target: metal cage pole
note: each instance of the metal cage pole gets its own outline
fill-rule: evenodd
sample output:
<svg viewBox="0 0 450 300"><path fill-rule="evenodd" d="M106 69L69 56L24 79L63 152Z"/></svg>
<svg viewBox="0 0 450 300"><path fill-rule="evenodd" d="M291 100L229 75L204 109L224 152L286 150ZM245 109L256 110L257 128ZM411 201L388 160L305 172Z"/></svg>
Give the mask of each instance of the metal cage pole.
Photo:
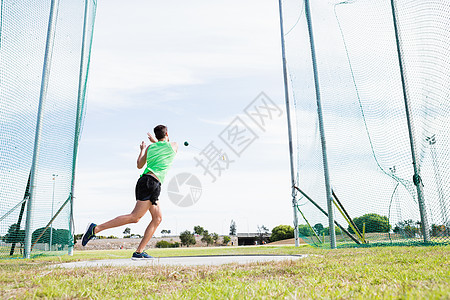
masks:
<svg viewBox="0 0 450 300"><path fill-rule="evenodd" d="M420 175L420 169L417 164L416 145L414 133L413 120L411 116L412 115L411 110L406 79L404 72L404 67L402 54L401 41L397 19L397 11L395 1L391 0L391 4L394 28L399 65L405 109L407 121L413 167L414 170L413 181L417 189L419 208L421 220L423 237L425 242L430 242L430 230L426 210L422 181Z"/></svg>
<svg viewBox="0 0 450 300"><path fill-rule="evenodd" d="M298 247L299 245L298 221L297 210L296 196L295 183L295 178L293 157L292 132L291 126L290 107L289 94L287 73L286 60L285 47L284 32L283 19L282 0L279 0L280 27L281 37L282 57L283 69L284 85L285 95L286 109L288 128L289 147L290 163L291 180L292 194L292 201L294 220L294 228L295 246Z"/></svg>
<svg viewBox="0 0 450 300"><path fill-rule="evenodd" d="M313 33L309 0L305 0L305 11L308 29L310 44L315 86L316 97L319 128L321 139L324 173L326 192L327 201L328 217L329 224L330 244L331 249L336 249L336 237L334 228L334 222L333 209L332 202L333 204L329 173L327 155L326 143L324 127L323 116L320 92L319 76L318 75L316 55L314 38Z"/></svg>
<svg viewBox="0 0 450 300"><path fill-rule="evenodd" d="M25 229L25 239L24 258L30 258L31 251L32 229L33 201L35 197L36 185L35 176L36 178L36 167L38 163L39 157L40 140L42 125L41 121L43 108L47 95L47 91L50 72L56 25L58 13L59 0L51 0L50 11L44 60L40 91L38 111L34 145L32 164L30 174L30 196L27 202L27 209Z"/></svg>
<svg viewBox="0 0 450 300"><path fill-rule="evenodd" d="M90 49L92 40L92 34L89 44L87 40L88 20L89 4L90 0L85 0L84 18L82 39L80 63L79 80L78 88L77 105L75 129L74 139L73 154L72 177L71 185L70 204L70 216L69 227L70 239L68 251L68 255L73 255L74 240L73 215L73 209L74 193L76 170L76 164L78 152L78 147L79 139L81 128L81 119L83 111L86 88L88 72L89 58L87 64L85 67L86 46ZM84 71L86 67L86 73ZM95 8L95 2L94 5L94 10Z"/></svg>

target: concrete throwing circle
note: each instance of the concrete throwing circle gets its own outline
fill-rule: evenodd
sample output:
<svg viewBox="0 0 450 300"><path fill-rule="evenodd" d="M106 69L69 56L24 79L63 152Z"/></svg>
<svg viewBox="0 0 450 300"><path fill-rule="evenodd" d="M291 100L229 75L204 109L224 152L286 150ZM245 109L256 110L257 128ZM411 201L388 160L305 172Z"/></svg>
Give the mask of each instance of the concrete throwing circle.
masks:
<svg viewBox="0 0 450 300"><path fill-rule="evenodd" d="M259 262L276 262L290 260L295 260L306 257L308 255L228 255L219 256L200 256L178 257L157 257L152 259L138 260L132 260L131 258L125 259L112 259L100 260L84 261L64 263L54 265L54 267L70 268L85 267L119 266L131 267L138 266L195 266L206 265L215 266L234 263L245 264Z"/></svg>

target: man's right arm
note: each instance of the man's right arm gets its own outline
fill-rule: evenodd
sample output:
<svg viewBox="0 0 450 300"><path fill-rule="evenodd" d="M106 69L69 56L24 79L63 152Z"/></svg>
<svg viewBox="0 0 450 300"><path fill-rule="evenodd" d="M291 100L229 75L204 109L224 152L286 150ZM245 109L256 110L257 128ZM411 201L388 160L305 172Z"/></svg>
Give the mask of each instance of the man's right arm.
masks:
<svg viewBox="0 0 450 300"><path fill-rule="evenodd" d="M146 163L146 162L148 147L147 148L144 141L142 141L140 147L140 152L137 161L137 168L140 169L144 167Z"/></svg>

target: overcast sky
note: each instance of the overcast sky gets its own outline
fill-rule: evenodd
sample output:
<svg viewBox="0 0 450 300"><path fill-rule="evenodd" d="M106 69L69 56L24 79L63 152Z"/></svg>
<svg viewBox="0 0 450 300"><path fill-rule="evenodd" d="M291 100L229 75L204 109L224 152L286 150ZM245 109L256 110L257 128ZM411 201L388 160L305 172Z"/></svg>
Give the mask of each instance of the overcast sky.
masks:
<svg viewBox="0 0 450 300"><path fill-rule="evenodd" d="M235 220L238 232L256 232L258 225L264 225L270 229L279 224L292 224L292 214L287 131L283 92L280 38L277 1L129 1L125 6L123 1L98 1L97 14L92 52L86 116L79 150L76 189L75 215L76 233L82 233L88 222L102 223L118 215L131 212L135 204L134 193L135 183L142 171L135 168L140 142L146 139L146 133L158 124L167 124L171 140L180 143L180 150L163 186L160 202L163 212L163 221L157 231L158 236L163 228L176 233L201 225L211 232L228 235L231 219ZM167 187L171 179L179 173L191 173L200 180L202 187L201 199L190 207L179 207L169 200ZM279 109L260 128L244 111L262 92L273 102L270 107ZM215 180L196 163L195 157L202 158L200 152L212 144L227 156L227 160L220 156L224 168L219 175L215 170ZM225 144L226 132L236 122L247 127L252 139L235 153ZM132 233L142 233L151 219L149 213L137 224L129 225ZM125 227L105 231L101 235L121 235ZM189 147L182 146L184 141L189 141ZM179 193L189 193L186 188Z"/></svg>

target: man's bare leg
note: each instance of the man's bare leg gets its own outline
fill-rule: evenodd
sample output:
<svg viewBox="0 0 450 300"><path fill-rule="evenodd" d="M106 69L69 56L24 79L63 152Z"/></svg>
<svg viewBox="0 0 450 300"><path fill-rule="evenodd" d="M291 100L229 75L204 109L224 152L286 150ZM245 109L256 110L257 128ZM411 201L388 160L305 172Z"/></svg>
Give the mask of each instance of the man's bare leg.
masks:
<svg viewBox="0 0 450 300"><path fill-rule="evenodd" d="M140 253L143 252L146 246L152 237L157 228L161 222L162 220L162 215L161 210L159 204L155 205L150 205L149 211L150 211L152 218L152 220L146 229L143 237L136 251L136 252ZM149 200L148 202L151 204Z"/></svg>
<svg viewBox="0 0 450 300"><path fill-rule="evenodd" d="M132 223L137 223L153 205L152 205L151 201L141 201L137 200L134 210L130 214L122 215L115 218L102 224L98 225L94 228L94 235L106 229L113 228Z"/></svg>

